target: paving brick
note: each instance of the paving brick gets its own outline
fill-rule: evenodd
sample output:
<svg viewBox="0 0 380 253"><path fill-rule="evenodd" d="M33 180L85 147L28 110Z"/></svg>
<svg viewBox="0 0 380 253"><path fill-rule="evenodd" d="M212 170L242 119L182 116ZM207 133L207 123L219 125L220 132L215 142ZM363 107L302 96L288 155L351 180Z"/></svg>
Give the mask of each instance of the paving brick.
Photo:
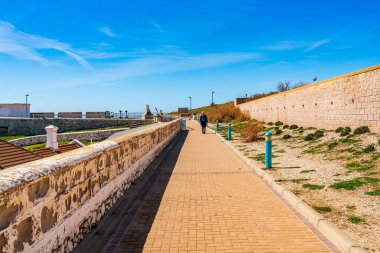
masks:
<svg viewBox="0 0 380 253"><path fill-rule="evenodd" d="M202 135L198 125L193 122L188 122L189 131L184 144L169 153L162 164L157 179L149 190L138 209L118 246L116 252L132 252L136 251L151 252L273 252L330 252L326 247L278 197L236 156L213 133Z"/></svg>

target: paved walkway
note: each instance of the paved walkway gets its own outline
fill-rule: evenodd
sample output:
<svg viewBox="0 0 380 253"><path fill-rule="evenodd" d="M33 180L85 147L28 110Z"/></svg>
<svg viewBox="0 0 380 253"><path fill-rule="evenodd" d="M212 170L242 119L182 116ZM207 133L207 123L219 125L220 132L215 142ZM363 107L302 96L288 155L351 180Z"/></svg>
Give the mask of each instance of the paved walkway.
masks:
<svg viewBox="0 0 380 253"><path fill-rule="evenodd" d="M259 178L214 134L202 135L199 126L193 122L188 122L188 132L182 133L174 145L173 149L168 152L161 165L156 178L141 201L130 221L119 233L120 239L114 252L293 252L325 252L329 251L324 245L279 198L275 196Z"/></svg>

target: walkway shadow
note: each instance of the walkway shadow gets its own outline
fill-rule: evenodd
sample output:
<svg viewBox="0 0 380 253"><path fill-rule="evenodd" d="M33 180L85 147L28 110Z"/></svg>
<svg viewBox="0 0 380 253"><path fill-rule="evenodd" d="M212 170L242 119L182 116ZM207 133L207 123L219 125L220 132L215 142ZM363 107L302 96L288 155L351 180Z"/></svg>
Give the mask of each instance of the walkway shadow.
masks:
<svg viewBox="0 0 380 253"><path fill-rule="evenodd" d="M161 202L162 198L172 174L174 168L177 162L180 153L188 134L188 130L180 132L176 139L172 143L156 160L160 159L157 169L146 185L144 185L144 190L134 201L134 205L128 213L129 218L123 221L124 225L115 235L124 233L115 250L113 251L106 250L106 252L142 252L148 235L150 231Z"/></svg>

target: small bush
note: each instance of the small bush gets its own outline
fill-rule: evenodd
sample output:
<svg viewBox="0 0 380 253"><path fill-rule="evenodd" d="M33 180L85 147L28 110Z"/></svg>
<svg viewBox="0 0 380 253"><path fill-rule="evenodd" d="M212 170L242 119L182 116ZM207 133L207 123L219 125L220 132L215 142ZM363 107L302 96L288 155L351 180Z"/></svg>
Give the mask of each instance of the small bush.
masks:
<svg viewBox="0 0 380 253"><path fill-rule="evenodd" d="M350 134L351 132L351 128L349 127L345 127L345 128L341 130L340 135L342 136L346 136Z"/></svg>
<svg viewBox="0 0 380 253"><path fill-rule="evenodd" d="M341 127L339 127L334 131L337 133L341 133L341 131L345 128Z"/></svg>
<svg viewBox="0 0 380 253"><path fill-rule="evenodd" d="M239 132L241 136L244 140L246 142L252 142L260 140L262 138L259 134L260 131L263 130L263 124L257 121L251 121L247 123L247 124L244 128L240 129Z"/></svg>
<svg viewBox="0 0 380 253"><path fill-rule="evenodd" d="M350 180L338 182L330 186L331 188L336 189L354 190L359 187L363 186L364 185L378 183L380 180L376 178L368 177L360 177L362 178L358 178Z"/></svg>
<svg viewBox="0 0 380 253"><path fill-rule="evenodd" d="M273 128L275 131L279 130L279 126L278 128L277 126Z"/></svg>
<svg viewBox="0 0 380 253"><path fill-rule="evenodd" d="M322 130L316 130L314 134L314 139L319 139L317 138L323 137L324 133L324 131Z"/></svg>
<svg viewBox="0 0 380 253"><path fill-rule="evenodd" d="M369 132L370 132L370 131L368 126L363 126L356 128L353 133L354 135L358 135L363 134Z"/></svg>
<svg viewBox="0 0 380 253"><path fill-rule="evenodd" d="M332 212L332 208L328 207L313 206L313 209L320 213L328 213Z"/></svg>
<svg viewBox="0 0 380 253"><path fill-rule="evenodd" d="M269 122L268 121L267 125L271 126L275 124L273 122Z"/></svg>
<svg viewBox="0 0 380 253"><path fill-rule="evenodd" d="M286 139L284 140L292 138L292 136L288 134L285 134L283 137L283 139Z"/></svg>
<svg viewBox="0 0 380 253"><path fill-rule="evenodd" d="M310 133L306 135L304 139L306 141L310 141L314 139L314 134L312 133Z"/></svg>
<svg viewBox="0 0 380 253"><path fill-rule="evenodd" d="M380 145L380 138L378 141L378 145Z"/></svg>
<svg viewBox="0 0 380 253"><path fill-rule="evenodd" d="M292 129L296 129L299 127L297 125L293 124L294 125L290 125L289 129L294 130Z"/></svg>
<svg viewBox="0 0 380 253"><path fill-rule="evenodd" d="M377 190L366 192L365 193L366 195L375 196L380 196L380 189L377 189Z"/></svg>
<svg viewBox="0 0 380 253"><path fill-rule="evenodd" d="M354 216L349 216L348 219L350 222L355 224L360 223L365 221L366 220L360 217Z"/></svg>
<svg viewBox="0 0 380 253"><path fill-rule="evenodd" d="M278 135L284 132L280 129L277 129L275 132L276 135Z"/></svg>
<svg viewBox="0 0 380 253"><path fill-rule="evenodd" d="M375 151L375 146L373 144L371 144L367 146L363 149L364 154L365 153L370 153Z"/></svg>
<svg viewBox="0 0 380 253"><path fill-rule="evenodd" d="M297 184L310 180L308 179L302 178L298 178L296 179L291 179L290 181L294 183L298 183Z"/></svg>
<svg viewBox="0 0 380 253"><path fill-rule="evenodd" d="M289 125L285 125L284 124L283 129L289 128Z"/></svg>
<svg viewBox="0 0 380 253"><path fill-rule="evenodd" d="M339 142L335 141L328 144L328 149L331 150L337 146L339 144L337 143Z"/></svg>
<svg viewBox="0 0 380 253"><path fill-rule="evenodd" d="M320 190L324 188L324 185L307 184L303 184L303 188L306 188L312 190Z"/></svg>
<svg viewBox="0 0 380 253"><path fill-rule="evenodd" d="M279 121L278 121L274 123L276 124L274 125L278 126L283 125L283 122Z"/></svg>
<svg viewBox="0 0 380 253"><path fill-rule="evenodd" d="M303 127L299 127L299 130L303 130L304 128Z"/></svg>

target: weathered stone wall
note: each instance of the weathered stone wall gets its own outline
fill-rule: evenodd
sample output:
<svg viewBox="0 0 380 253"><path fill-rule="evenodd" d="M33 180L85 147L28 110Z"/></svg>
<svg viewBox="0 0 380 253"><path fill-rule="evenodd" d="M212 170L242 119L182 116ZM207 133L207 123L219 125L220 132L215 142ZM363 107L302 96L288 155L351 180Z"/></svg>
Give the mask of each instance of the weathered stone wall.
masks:
<svg viewBox="0 0 380 253"><path fill-rule="evenodd" d="M76 130L91 129L120 126L127 126L150 122L154 121L150 121L135 119L74 119L52 118L0 118L0 128L7 129L8 135L39 135L45 133L45 127L49 125L53 125L59 128L58 132L74 131Z"/></svg>
<svg viewBox="0 0 380 253"><path fill-rule="evenodd" d="M83 132L79 132L65 133L57 134L57 141L71 141L74 139L81 140L79 141L88 140L92 140L96 141L105 139L109 137L113 134L117 132L129 129L130 128L118 128L120 129L106 130L89 131ZM11 140L9 142L19 146L26 146L41 143L45 143L46 141L46 135L35 135L37 136L33 136L22 138Z"/></svg>
<svg viewBox="0 0 380 253"><path fill-rule="evenodd" d="M177 120L167 123L162 123L151 128L105 141L62 154L17 166L0 171L0 252L69 252L116 201L149 164L180 130L180 124Z"/></svg>
<svg viewBox="0 0 380 253"><path fill-rule="evenodd" d="M317 83L259 99L238 105L242 111L247 111L252 118L268 122L282 121L286 124L297 124L301 126L334 129L341 126L349 126L353 128L365 125L370 127L371 131L380 133L380 64L371 68L365 69Z"/></svg>

